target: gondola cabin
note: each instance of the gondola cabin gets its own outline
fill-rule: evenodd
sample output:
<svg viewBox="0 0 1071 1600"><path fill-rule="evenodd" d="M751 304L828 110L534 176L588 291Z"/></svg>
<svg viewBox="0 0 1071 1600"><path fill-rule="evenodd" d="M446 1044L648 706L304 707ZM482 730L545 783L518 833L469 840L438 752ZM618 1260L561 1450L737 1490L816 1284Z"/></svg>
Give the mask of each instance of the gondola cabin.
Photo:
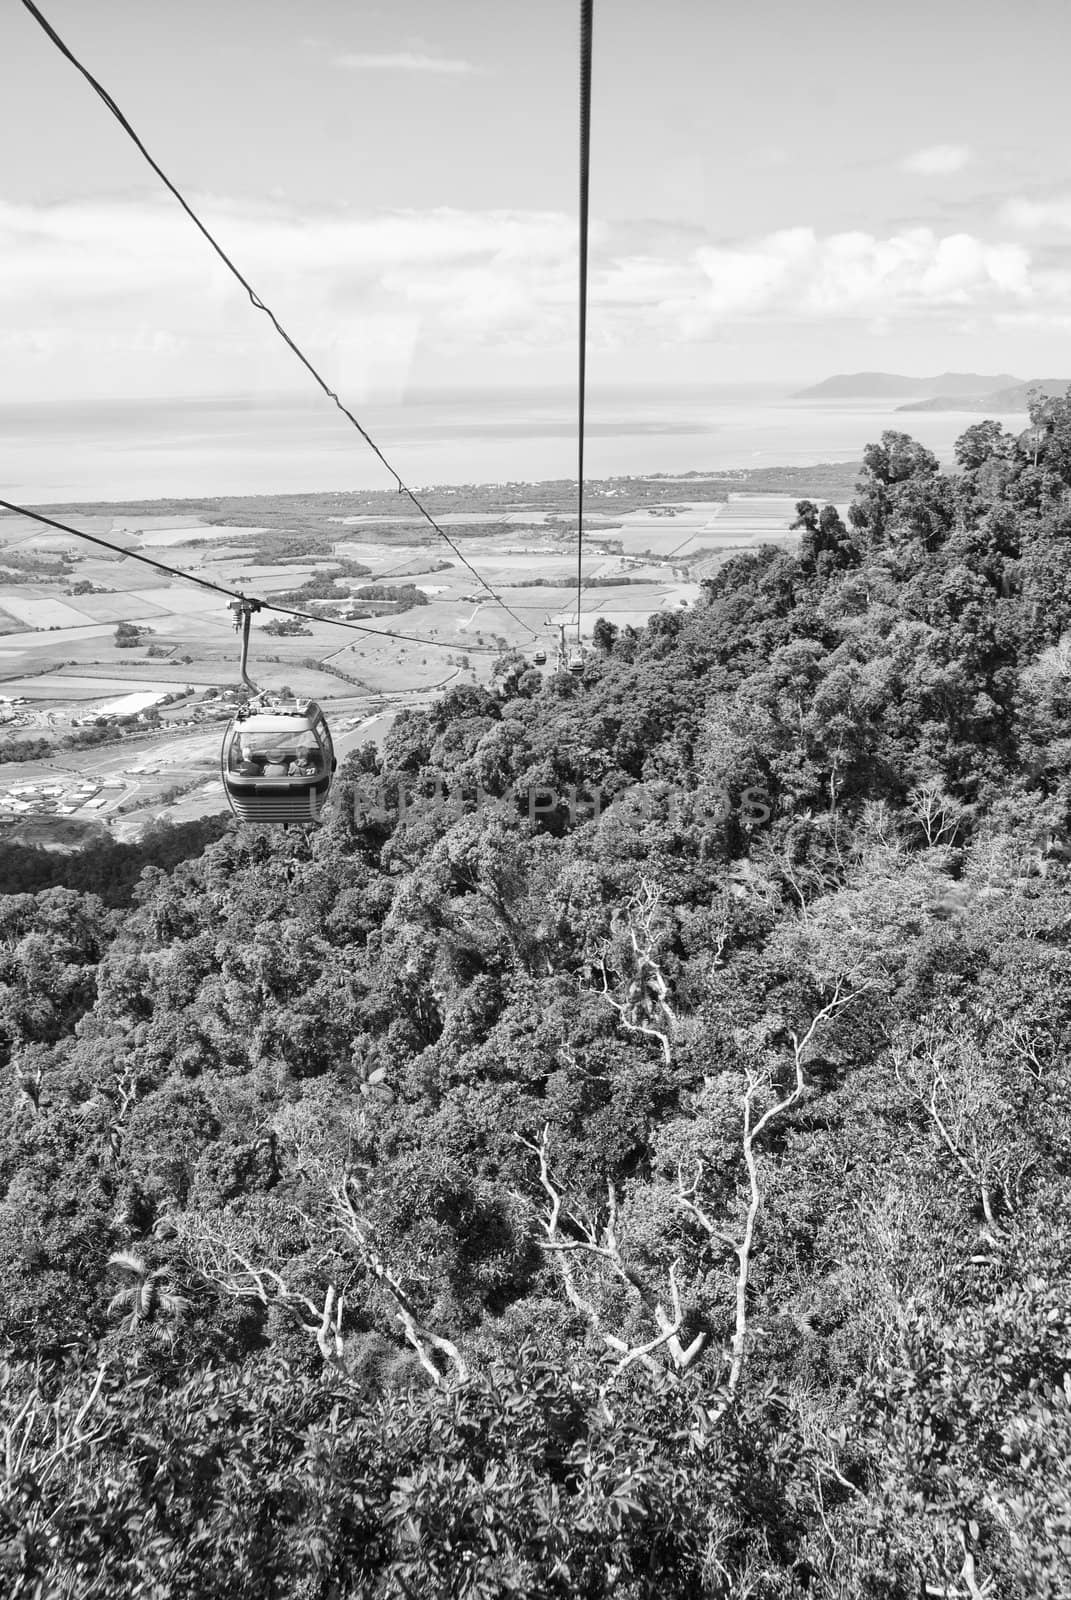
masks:
<svg viewBox="0 0 1071 1600"><path fill-rule="evenodd" d="M263 824L301 824L317 820L323 811L337 763L327 723L316 701L261 701L238 712L226 731L221 754L223 784L232 812L244 822Z"/></svg>
<svg viewBox="0 0 1071 1600"><path fill-rule="evenodd" d="M585 664L584 655L582 649L578 647L573 649L568 658L568 670L573 676L578 676L583 673Z"/></svg>
<svg viewBox="0 0 1071 1600"><path fill-rule="evenodd" d="M535 652L533 659L535 664L540 666L545 664L547 660L547 656L545 650L539 650Z"/></svg>

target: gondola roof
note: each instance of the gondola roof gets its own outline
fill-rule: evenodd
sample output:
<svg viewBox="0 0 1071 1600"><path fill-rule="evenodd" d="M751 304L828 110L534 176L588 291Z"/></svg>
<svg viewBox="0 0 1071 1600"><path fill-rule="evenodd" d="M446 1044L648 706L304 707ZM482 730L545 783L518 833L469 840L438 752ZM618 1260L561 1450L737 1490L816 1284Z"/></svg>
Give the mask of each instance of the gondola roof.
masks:
<svg viewBox="0 0 1071 1600"><path fill-rule="evenodd" d="M266 707L254 705L239 709L235 714L234 721L239 724L249 722L255 718L258 728L267 731L292 731L295 720L311 722L321 715L319 704L312 700L280 704L276 702Z"/></svg>

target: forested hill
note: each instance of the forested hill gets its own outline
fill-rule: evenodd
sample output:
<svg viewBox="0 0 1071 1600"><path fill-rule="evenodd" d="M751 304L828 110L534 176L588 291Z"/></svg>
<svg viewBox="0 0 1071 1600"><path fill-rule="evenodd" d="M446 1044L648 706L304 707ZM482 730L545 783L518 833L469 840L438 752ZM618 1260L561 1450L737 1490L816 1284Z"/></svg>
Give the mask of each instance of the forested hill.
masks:
<svg viewBox="0 0 1071 1600"><path fill-rule="evenodd" d="M0 1554L5 1595L315 1600L385 1597L984 1597L1058 1600L1071 1592L1071 1170L1068 812L1071 771L1071 404L1050 406L1026 445L984 421L962 437L955 475L901 433L870 447L851 518L801 502L799 554L769 548L726 565L695 608L656 615L642 632L601 626L583 677L541 675L509 657L491 690L463 689L397 721L380 761L370 746L346 764L330 820L310 839L234 828L196 859L146 870L127 909L61 886L2 898L3 1151L0 1276L6 1454L0 1455Z"/></svg>

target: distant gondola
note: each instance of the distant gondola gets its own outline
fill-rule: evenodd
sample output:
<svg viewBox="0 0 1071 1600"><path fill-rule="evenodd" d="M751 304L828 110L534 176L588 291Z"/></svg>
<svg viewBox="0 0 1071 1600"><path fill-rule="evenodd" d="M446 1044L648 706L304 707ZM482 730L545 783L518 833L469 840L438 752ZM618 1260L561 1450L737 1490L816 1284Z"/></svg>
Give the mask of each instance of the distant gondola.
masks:
<svg viewBox="0 0 1071 1600"><path fill-rule="evenodd" d="M568 658L568 670L572 675L577 676L581 675L584 670L585 662L583 650L578 647L572 650Z"/></svg>
<svg viewBox="0 0 1071 1600"><path fill-rule="evenodd" d="M547 655L545 650L539 650L535 652L533 659L536 665L541 666L545 664L547 660Z"/></svg>

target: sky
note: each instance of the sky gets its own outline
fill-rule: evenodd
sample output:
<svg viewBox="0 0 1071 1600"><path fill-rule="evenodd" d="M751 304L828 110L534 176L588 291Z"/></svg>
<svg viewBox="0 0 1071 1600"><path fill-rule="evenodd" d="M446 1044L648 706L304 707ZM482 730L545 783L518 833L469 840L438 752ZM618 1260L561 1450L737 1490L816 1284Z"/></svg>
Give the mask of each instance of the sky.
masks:
<svg viewBox="0 0 1071 1600"><path fill-rule="evenodd" d="M808 1L595 0L589 382L594 386L813 382L835 371L877 369L923 375L950 369L1045 377L1071 376L1071 144L1065 128L1071 11L1064 0L1035 0L1027 12L993 0ZM294 336L348 400L401 399L417 391L570 385L576 369L578 0L181 0L40 0L43 13L116 99L152 153ZM297 392L309 382L108 113L17 0L0 10L0 150L0 402Z"/></svg>

